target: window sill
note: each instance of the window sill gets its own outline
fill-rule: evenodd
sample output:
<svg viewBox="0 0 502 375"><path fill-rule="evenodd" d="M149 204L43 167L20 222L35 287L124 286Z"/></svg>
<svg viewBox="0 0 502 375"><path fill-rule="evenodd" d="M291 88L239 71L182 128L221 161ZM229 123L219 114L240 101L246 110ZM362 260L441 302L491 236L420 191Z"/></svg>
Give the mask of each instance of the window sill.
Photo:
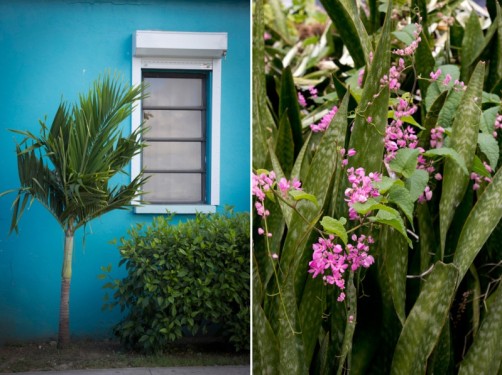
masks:
<svg viewBox="0 0 502 375"><path fill-rule="evenodd" d="M170 213L177 214L184 214L207 213L216 213L216 205L200 205L194 204L192 205L153 205L135 206L134 210L136 214L166 214Z"/></svg>

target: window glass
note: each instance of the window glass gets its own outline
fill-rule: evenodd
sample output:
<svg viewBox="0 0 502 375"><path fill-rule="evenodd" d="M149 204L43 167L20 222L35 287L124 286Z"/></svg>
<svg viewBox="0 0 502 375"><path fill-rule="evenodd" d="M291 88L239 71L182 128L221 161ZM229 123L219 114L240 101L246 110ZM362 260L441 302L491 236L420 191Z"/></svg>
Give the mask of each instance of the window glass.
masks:
<svg viewBox="0 0 502 375"><path fill-rule="evenodd" d="M203 170L202 159L202 142L149 142L147 147L143 149L143 165L146 170L162 170L169 171L173 170L180 171L199 171Z"/></svg>
<svg viewBox="0 0 502 375"><path fill-rule="evenodd" d="M149 85L148 90L150 94L149 97L144 100L144 107L156 106L165 107L199 107L203 105L202 94L202 78L160 78L146 77L143 81Z"/></svg>
<svg viewBox="0 0 502 375"><path fill-rule="evenodd" d="M179 110L144 110L143 114L146 125L149 129L145 136L148 138L176 138L180 139L189 138L203 138L203 117L206 112L198 110L193 111Z"/></svg>
<svg viewBox="0 0 502 375"><path fill-rule="evenodd" d="M193 203L199 202L203 201L201 188L202 186L201 180L203 176L201 174L189 173L156 173L149 176L151 176L143 187L143 190L149 193L145 195L144 199L153 203Z"/></svg>

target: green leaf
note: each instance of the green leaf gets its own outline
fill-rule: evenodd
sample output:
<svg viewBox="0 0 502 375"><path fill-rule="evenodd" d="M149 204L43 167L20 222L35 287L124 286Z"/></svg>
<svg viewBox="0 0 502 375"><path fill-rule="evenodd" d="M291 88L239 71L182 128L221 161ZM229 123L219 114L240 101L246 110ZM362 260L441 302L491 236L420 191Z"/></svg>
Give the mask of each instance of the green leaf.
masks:
<svg viewBox="0 0 502 375"><path fill-rule="evenodd" d="M472 74L471 79L461 101L457 115L454 121L450 138L450 147L459 153L464 160L467 170L471 169L477 144L481 114L480 106L484 76L484 63L480 62ZM455 209L461 202L469 182L469 175L465 173L465 170L459 166L457 162L447 159L444 166L441 200L440 201L440 226L441 248L441 260L444 253L447 233L454 215Z"/></svg>
<svg viewBox="0 0 502 375"><path fill-rule="evenodd" d="M413 174L416 169L418 161L418 157L420 152L418 149L402 148L404 149L400 149L396 152L396 156L389 164L390 167L394 172L399 173L405 177L408 178Z"/></svg>
<svg viewBox="0 0 502 375"><path fill-rule="evenodd" d="M373 182L373 186L378 189L380 194L382 195L386 193L394 186L404 186L404 184L402 180L385 176L383 176L381 180L382 181Z"/></svg>
<svg viewBox="0 0 502 375"><path fill-rule="evenodd" d="M425 130L421 132L419 138L419 143L420 147L425 148L429 148L430 140L430 134L431 130L437 125L440 112L446 100L448 92L444 91L436 98L427 113L424 125Z"/></svg>
<svg viewBox="0 0 502 375"><path fill-rule="evenodd" d="M499 157L499 145L496 139L491 134L479 133L478 136L478 144L481 151L487 158L491 167L494 171L496 169Z"/></svg>
<svg viewBox="0 0 502 375"><path fill-rule="evenodd" d="M483 133L492 134L493 134L495 122L499 111L500 111L500 106L495 106L489 108L483 112L481 120L480 129Z"/></svg>
<svg viewBox="0 0 502 375"><path fill-rule="evenodd" d="M383 140L387 123L388 106L390 93L388 87L382 88L380 81L383 76L388 73L390 68L391 48L390 42L391 26L391 12L388 12L383 26L382 31L372 63L367 72L361 99L353 126L353 130L350 138L349 149L353 148L358 152L349 161L349 167L355 166L364 168L367 172L377 172L381 170L384 145ZM372 123L368 124L366 120L368 117L372 117Z"/></svg>
<svg viewBox="0 0 502 375"><path fill-rule="evenodd" d="M320 223L324 230L330 233L334 234L340 238L346 246L348 240L348 236L345 227L346 219L342 218L341 221L328 216L324 216Z"/></svg>
<svg viewBox="0 0 502 375"><path fill-rule="evenodd" d="M500 344L502 340L502 287L499 285L488 301L487 310L478 333L476 335L473 343L460 365L459 375L496 374L502 362L502 352L500 349Z"/></svg>
<svg viewBox="0 0 502 375"><path fill-rule="evenodd" d="M393 186L389 192L388 198L390 202L396 204L403 212L406 216L412 226L413 226L413 216L414 202L408 189L397 185Z"/></svg>
<svg viewBox="0 0 502 375"><path fill-rule="evenodd" d="M502 205L498 203L502 201L502 169L499 169L493 178L492 182L488 184L485 190L481 195L466 220L459 238L453 261L459 269L460 281L467 271L478 253L502 217Z"/></svg>
<svg viewBox="0 0 502 375"><path fill-rule="evenodd" d="M442 65L437 69L441 69L441 74L438 79L430 84L427 91L425 99L426 109L428 112L433 104L443 91L447 90L453 86L455 80L460 79L460 70L457 65L451 65ZM449 74L452 78L448 86L442 84L447 74ZM440 123L443 127L445 126L441 121ZM451 95L456 91L452 91L450 95Z"/></svg>
<svg viewBox="0 0 502 375"><path fill-rule="evenodd" d="M364 215L374 210L382 210L387 212L395 217L400 217L399 212L393 208L380 203L374 198L369 198L366 202L362 203L358 202L354 203L352 207L358 213Z"/></svg>
<svg viewBox="0 0 502 375"><path fill-rule="evenodd" d="M359 15L356 3L350 0L321 0L321 3L332 21L335 27L345 44L354 61L355 67L360 67L365 66L368 57L371 50L371 45L369 37Z"/></svg>
<svg viewBox="0 0 502 375"><path fill-rule="evenodd" d="M292 138L294 143L294 152L295 158L299 153L303 145L302 128L302 124L300 116L300 110L298 102L298 98L296 89L290 67L286 67L282 72L281 79L279 109L279 115L282 117L286 113L288 118L292 134Z"/></svg>
<svg viewBox="0 0 502 375"><path fill-rule="evenodd" d="M369 220L376 223L380 223L392 227L398 231L407 241L409 246L413 249L413 245L410 239L408 238L406 228L402 219L396 211L396 215L385 210L380 210L377 215L373 217L369 217Z"/></svg>
<svg viewBox="0 0 502 375"><path fill-rule="evenodd" d="M447 320L451 302L454 294L446 292L455 288L458 271L454 265L438 262L431 273L427 278L422 290L406 321L395 349L391 371L391 375L414 374L424 374L425 370L427 359L432 352L441 333L442 328Z"/></svg>
<svg viewBox="0 0 502 375"><path fill-rule="evenodd" d="M314 195L306 193L306 192L298 190L291 190L290 192L289 190L289 195L292 196L295 201L303 200L307 200L313 202L316 206L317 207L319 206L316 198Z"/></svg>
<svg viewBox="0 0 502 375"><path fill-rule="evenodd" d="M278 130L275 148L275 153L285 174L285 178L289 179L293 167L294 159L294 145L292 132L289 120L286 114L284 112L279 122L279 130Z"/></svg>
<svg viewBox="0 0 502 375"><path fill-rule="evenodd" d="M424 191L428 183L429 179L429 175L427 171L420 169L416 169L412 174L406 181L406 188L409 190L412 201L415 202L420 196Z"/></svg>
<svg viewBox="0 0 502 375"><path fill-rule="evenodd" d="M466 164L462 156L452 148L441 147L443 148L430 149L423 154L428 157L444 156L451 160L461 169L463 173L467 175L468 171Z"/></svg>
<svg viewBox="0 0 502 375"><path fill-rule="evenodd" d="M472 168L472 172L484 177L491 177L491 175L487 170L480 158L476 155L475 155Z"/></svg>
<svg viewBox="0 0 502 375"><path fill-rule="evenodd" d="M408 260L408 252L407 243L401 235L397 235L393 231L390 226L385 226L381 231L381 235L380 240L382 241L381 252L383 267L388 278L388 285L397 316L403 325L406 319L405 312L406 288L406 280Z"/></svg>
<svg viewBox="0 0 502 375"><path fill-rule="evenodd" d="M479 18L476 12L472 10L465 26L464 37L462 43L461 55L462 57L461 61L462 75L462 80L467 80L469 75L469 69L476 59L483 47L484 37Z"/></svg>

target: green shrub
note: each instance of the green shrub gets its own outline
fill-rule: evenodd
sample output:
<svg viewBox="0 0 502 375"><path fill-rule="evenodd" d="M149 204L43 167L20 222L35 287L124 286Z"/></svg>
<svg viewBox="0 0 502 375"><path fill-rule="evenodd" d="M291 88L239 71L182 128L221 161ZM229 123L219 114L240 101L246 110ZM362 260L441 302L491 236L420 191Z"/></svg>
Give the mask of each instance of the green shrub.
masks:
<svg viewBox="0 0 502 375"><path fill-rule="evenodd" d="M139 224L128 231L129 238L121 238L119 247L122 258L119 265L126 264L127 277L104 286L113 290L115 301L106 307L118 305L127 312L126 318L115 327L115 332L125 345L147 352L162 351L169 343L189 334L206 333L208 327L217 327L218 332L234 345L236 350L249 350L249 250L249 215L244 213L233 214L229 211L224 214L196 215L196 219L174 225L170 223L172 217L155 217L151 225L146 226Z"/></svg>

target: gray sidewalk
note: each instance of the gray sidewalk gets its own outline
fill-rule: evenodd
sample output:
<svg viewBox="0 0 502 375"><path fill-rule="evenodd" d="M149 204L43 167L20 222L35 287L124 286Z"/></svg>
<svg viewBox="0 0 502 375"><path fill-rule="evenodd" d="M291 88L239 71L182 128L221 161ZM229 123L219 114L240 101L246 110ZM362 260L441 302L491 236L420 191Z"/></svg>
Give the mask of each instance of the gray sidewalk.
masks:
<svg viewBox="0 0 502 375"><path fill-rule="evenodd" d="M72 371L50 371L30 372L8 373L6 374L15 375L61 375L65 374L74 375L221 375L250 375L250 366L205 366L203 367L180 367L158 368L134 368L112 369L70 370Z"/></svg>

